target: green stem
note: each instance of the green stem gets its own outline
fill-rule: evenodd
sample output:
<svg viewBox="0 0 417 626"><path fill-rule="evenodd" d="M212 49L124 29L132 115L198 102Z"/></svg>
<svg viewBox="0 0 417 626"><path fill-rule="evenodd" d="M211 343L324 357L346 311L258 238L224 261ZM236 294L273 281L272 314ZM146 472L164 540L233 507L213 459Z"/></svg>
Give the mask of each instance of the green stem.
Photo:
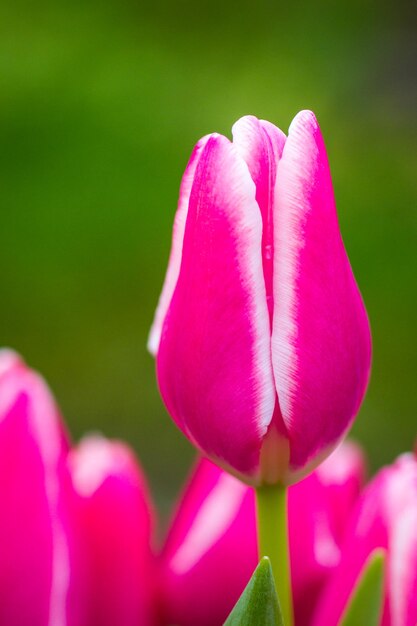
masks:
<svg viewBox="0 0 417 626"><path fill-rule="evenodd" d="M293 626L293 616L290 571L288 539L287 494L287 489L281 485L264 485L256 489L258 542L259 550L259 559L266 555L270 559L285 626Z"/></svg>

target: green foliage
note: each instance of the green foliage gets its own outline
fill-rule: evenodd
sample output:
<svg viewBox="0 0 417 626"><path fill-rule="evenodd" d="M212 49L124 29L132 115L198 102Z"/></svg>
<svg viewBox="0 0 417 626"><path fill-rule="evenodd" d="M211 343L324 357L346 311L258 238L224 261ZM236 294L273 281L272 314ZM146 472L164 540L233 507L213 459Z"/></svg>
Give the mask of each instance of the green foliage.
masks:
<svg viewBox="0 0 417 626"><path fill-rule="evenodd" d="M224 626L252 626L256 624L258 626L284 626L270 561L267 557L263 557L257 567L250 580L238 601L225 623Z"/></svg>
<svg viewBox="0 0 417 626"><path fill-rule="evenodd" d="M373 626L378 626L380 619L382 604L383 581L385 557L383 550L375 550L370 556L364 567L360 580L357 584L343 617L341 621L341 626L356 626L360 625Z"/></svg>

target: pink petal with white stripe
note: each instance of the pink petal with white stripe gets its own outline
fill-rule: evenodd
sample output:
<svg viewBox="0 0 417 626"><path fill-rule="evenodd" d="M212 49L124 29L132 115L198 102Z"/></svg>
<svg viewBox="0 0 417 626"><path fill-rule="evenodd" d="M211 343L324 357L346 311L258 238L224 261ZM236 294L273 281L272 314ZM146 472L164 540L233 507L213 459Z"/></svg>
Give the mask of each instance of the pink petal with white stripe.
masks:
<svg viewBox="0 0 417 626"><path fill-rule="evenodd" d="M290 445L290 468L287 480L298 479L333 449L349 427L359 407L368 381L371 351L369 326L365 309L348 260L339 229L329 167L324 144L317 121L310 111L302 111L292 122L278 167L274 219L274 309L272 343L272 359L280 409L287 429Z"/></svg>
<svg viewBox="0 0 417 626"><path fill-rule="evenodd" d="M160 578L161 594L160 603L163 623L185 626L221 626L249 580L257 561L256 527L253 490L206 459L201 459L195 468L191 478L181 498L161 555Z"/></svg>
<svg viewBox="0 0 417 626"><path fill-rule="evenodd" d="M247 164L251 175L256 187L256 199L260 209L263 223L262 240L262 252L263 268L268 308L272 323L273 301L273 270L274 238L273 234L274 222L274 212L276 173L278 164L286 139L285 134L278 128L268 122L260 120L253 116L245 116L235 123L232 130L234 143Z"/></svg>
<svg viewBox="0 0 417 626"><path fill-rule="evenodd" d="M391 553L388 583L390 588L391 608L391 626L415 626L417 622L417 497L415 502L407 508L399 518L394 526L391 538Z"/></svg>
<svg viewBox="0 0 417 626"><path fill-rule="evenodd" d="M360 448L351 442L347 442L340 445L327 460L305 479L290 487L288 492L289 522L289 533L295 617L297 626L310 626L313 611L325 583L340 562L340 548L343 542L347 524L364 482L364 458Z"/></svg>
<svg viewBox="0 0 417 626"><path fill-rule="evenodd" d="M160 559L161 608L163 623L185 626L220 626L230 612L253 572L258 560L254 490L218 468L206 459L200 459L177 507ZM340 556L340 544L350 512L357 498L364 468L351 453L351 449L342 445L334 454L330 464L326 469L324 481L317 470L298 484L290 487L288 505L292 583L295 602L295 626L309 626L313 610L325 582L338 564Z"/></svg>
<svg viewBox="0 0 417 626"><path fill-rule="evenodd" d="M312 626L337 626L359 579L363 568L370 554L378 547L387 550L385 588L380 626L414 626L417 621L417 463L411 455L402 455L393 466L381 470L367 488L358 503L345 537L340 564L332 576L321 597L312 622Z"/></svg>
<svg viewBox="0 0 417 626"><path fill-rule="evenodd" d="M76 565L73 552L74 544L70 522L70 511L72 496L66 464L67 444L56 405L43 380L26 366L18 356L10 351L0 351L0 489L2 502L0 524L0 623L9 626L73 626L77 621L73 575Z"/></svg>
<svg viewBox="0 0 417 626"><path fill-rule="evenodd" d="M209 137L207 136L201 139L195 147L188 163L181 182L177 212L174 219L172 246L165 280L156 311L155 316L150 332L148 342L148 348L151 354L156 355L158 350L164 320L168 308L177 282L181 264L183 241L188 210L189 198L196 168L200 157L206 143Z"/></svg>
<svg viewBox="0 0 417 626"><path fill-rule="evenodd" d="M224 136L212 135L204 147L194 175L184 239L180 274L165 318L157 361L158 381L163 398L172 417L187 436L211 457L240 473L253 478L258 470L261 441L271 420L276 398L271 365L269 320L261 255L262 221L255 195L255 187L246 164L233 145Z"/></svg>
<svg viewBox="0 0 417 626"><path fill-rule="evenodd" d="M365 482L366 474L366 463L362 449L356 444L349 440L343 442L322 464L317 467L316 473L320 482L326 489L326 496L329 501L328 509L331 513L332 517L330 524L337 542L341 543L345 531L347 520L351 512L353 503L357 500Z"/></svg>
<svg viewBox="0 0 417 626"><path fill-rule="evenodd" d="M85 624L108 626L119 624L126 626L151 626L154 622L154 594L155 576L150 544L152 515L148 491L143 474L132 452L126 445L97 436L91 436L83 439L77 448L70 453L70 465L77 497L77 510L84 558L83 585L85 612Z"/></svg>

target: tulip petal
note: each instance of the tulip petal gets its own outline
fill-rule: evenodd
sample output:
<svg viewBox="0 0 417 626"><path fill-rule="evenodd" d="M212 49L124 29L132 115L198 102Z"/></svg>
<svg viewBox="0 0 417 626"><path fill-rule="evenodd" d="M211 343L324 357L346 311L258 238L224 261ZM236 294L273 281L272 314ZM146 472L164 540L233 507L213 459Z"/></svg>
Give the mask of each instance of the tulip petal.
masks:
<svg viewBox="0 0 417 626"><path fill-rule="evenodd" d="M364 459L359 447L351 442L345 442L333 454L308 477L289 488L288 495L289 519L289 536L292 570L292 578L296 623L300 626L310 624L311 617L320 592L329 576L338 564L340 559L340 549L350 515L358 498L364 479Z"/></svg>
<svg viewBox="0 0 417 626"><path fill-rule="evenodd" d="M340 626L357 626L364 623L368 626L379 626L382 608L385 559L385 551L376 549L369 557L363 567L362 571L340 622Z"/></svg>
<svg viewBox="0 0 417 626"><path fill-rule="evenodd" d="M393 466L382 469L368 486L358 502L345 536L340 563L326 586L318 604L312 623L313 626L335 626L339 623L353 590L357 583L364 564L371 553L378 547L387 550L387 571L385 584L383 614L380 626L414 626L417 621L417 536L416 532L417 508L417 463L411 455L402 455Z"/></svg>
<svg viewBox="0 0 417 626"><path fill-rule="evenodd" d="M210 137L206 136L201 139L195 147L188 163L181 182L177 212L174 220L172 244L167 271L164 283L149 336L148 343L148 349L151 354L155 356L157 354L164 320L177 282L181 264L183 242L188 210L189 198L196 168L205 145Z"/></svg>
<svg viewBox="0 0 417 626"><path fill-rule="evenodd" d="M284 133L272 124L252 116L245 116L235 123L232 130L234 143L247 164L252 178L256 186L256 199L260 209L263 223L262 242L263 269L266 288L266 295L271 321L273 309L273 256L274 252L273 221L275 196L274 192L275 188L277 166L282 153L286 138Z"/></svg>
<svg viewBox="0 0 417 626"><path fill-rule="evenodd" d="M394 525L391 540L391 557L388 584L390 589L391 609L391 626L414 626L417 622L417 495L414 503L407 508Z"/></svg>
<svg viewBox="0 0 417 626"><path fill-rule="evenodd" d="M161 555L161 601L164 623L179 624L183 626L218 626L222 624L249 580L258 561L254 490L202 458L197 465L180 501ZM360 483L364 468L343 443L328 461L324 480L317 470L305 479L289 488L288 503L292 584L295 603L296 626L308 626L316 603L324 584L339 562L341 540L358 492L352 485ZM339 520L338 505L343 501L344 520ZM338 522L335 536L335 518ZM341 472L338 461L343 468Z"/></svg>
<svg viewBox="0 0 417 626"><path fill-rule="evenodd" d="M258 468L261 441L271 420L276 398L271 365L269 319L263 278L261 248L262 220L255 198L255 187L245 163L231 142L219 135L212 135L204 147L194 175L184 239L181 269L173 296L164 321L162 339L157 357L157 372L161 393L170 414L187 436L207 454L237 471L248 476L255 473Z"/></svg>
<svg viewBox="0 0 417 626"><path fill-rule="evenodd" d="M350 440L343 442L315 471L326 495L327 507L330 517L330 525L336 541L340 545L343 539L347 522L354 504L358 498L365 482L366 474L366 463L362 448Z"/></svg>
<svg viewBox="0 0 417 626"><path fill-rule="evenodd" d="M98 435L84 438L77 448L70 453L70 465L77 496L77 506L85 559L84 579L85 624L111 626L118 624L125 626L147 626L153 623L152 611L154 575L150 549L151 516L149 498L143 476L132 452L122 443L108 441Z"/></svg>
<svg viewBox="0 0 417 626"><path fill-rule="evenodd" d="M272 358L279 403L290 441L290 469L295 478L298 470L307 471L306 464L313 466L336 445L346 431L358 409L368 381L370 362L370 333L366 312L345 251L339 230L329 167L324 144L317 121L310 111L302 111L292 122L278 167L275 204L274 307L272 342Z"/></svg>
<svg viewBox="0 0 417 626"><path fill-rule="evenodd" d="M257 562L255 507L253 490L223 471L206 459L200 460L182 497L161 556L161 606L164 623L180 624L184 626L221 626L249 580Z"/></svg>
<svg viewBox="0 0 417 626"><path fill-rule="evenodd" d="M76 623L73 601L72 568L72 532L70 528L70 508L71 494L66 465L67 443L53 398L41 378L26 367L19 357L10 351L2 351L0 355L0 487L2 506L0 525L0 623L9 626L65 626Z"/></svg>

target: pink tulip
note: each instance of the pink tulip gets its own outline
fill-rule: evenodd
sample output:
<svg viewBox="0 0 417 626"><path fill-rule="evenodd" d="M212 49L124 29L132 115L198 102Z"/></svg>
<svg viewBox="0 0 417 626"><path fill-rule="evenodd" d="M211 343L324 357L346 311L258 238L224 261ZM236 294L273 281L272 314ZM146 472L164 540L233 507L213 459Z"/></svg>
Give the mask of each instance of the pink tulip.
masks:
<svg viewBox="0 0 417 626"><path fill-rule="evenodd" d="M160 558L161 607L165 623L183 626L216 626L223 623L253 572L258 560L257 548L254 491L204 458L199 463L181 499ZM364 466L362 455L357 447L350 443L341 446L323 465L310 476L289 489L289 520L292 569L292 583L295 601L296 626L307 626L319 592L328 576L338 564L340 556L340 544L349 512L358 496L363 478Z"/></svg>
<svg viewBox="0 0 417 626"><path fill-rule="evenodd" d="M74 580L77 564L75 558L73 534L70 523L72 494L66 464L68 445L56 405L43 380L26 366L15 352L3 349L0 353L0 484L1 504L0 527L0 624L10 626L72 626L79 623L76 609L77 597Z"/></svg>
<svg viewBox="0 0 417 626"><path fill-rule="evenodd" d="M337 626L354 590L367 559L374 549L383 547L387 552L385 579L384 603L380 622L381 626L415 626L417 622L417 460L411 455L402 455L391 467L381 470L365 491L357 504L356 512L346 533L340 564L327 584L316 610L313 626Z"/></svg>
<svg viewBox="0 0 417 626"><path fill-rule="evenodd" d="M143 474L131 450L125 444L110 441L98 436L91 436L84 439L76 449L72 451L69 459L74 484L78 497L78 510L84 556L84 568L83 581L84 585L85 621L86 626L149 626L154 623L154 569L150 547L150 538L152 523L152 515L148 491Z"/></svg>
<svg viewBox="0 0 417 626"><path fill-rule="evenodd" d="M149 349L156 355L158 380L163 400L177 425L211 459L253 484L281 482L289 484L303 477L331 452L346 433L360 405L367 384L370 365L370 334L366 312L340 236L327 156L318 123L312 112L303 111L294 118L287 137L271 123L245 116L233 126L233 142L216 133L205 137L195 147L182 181L168 271L149 340Z"/></svg>

